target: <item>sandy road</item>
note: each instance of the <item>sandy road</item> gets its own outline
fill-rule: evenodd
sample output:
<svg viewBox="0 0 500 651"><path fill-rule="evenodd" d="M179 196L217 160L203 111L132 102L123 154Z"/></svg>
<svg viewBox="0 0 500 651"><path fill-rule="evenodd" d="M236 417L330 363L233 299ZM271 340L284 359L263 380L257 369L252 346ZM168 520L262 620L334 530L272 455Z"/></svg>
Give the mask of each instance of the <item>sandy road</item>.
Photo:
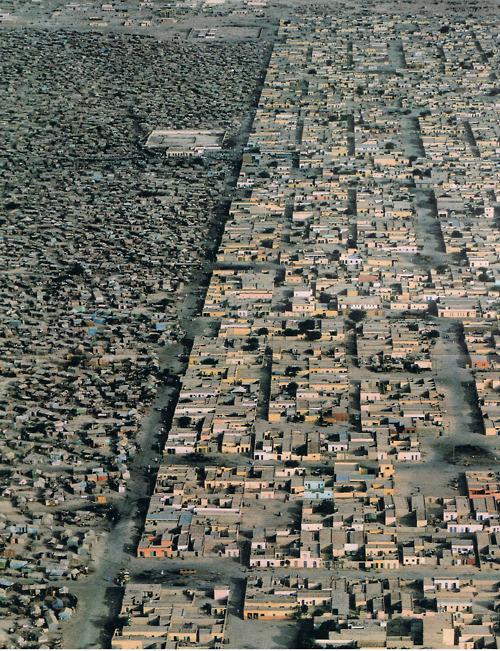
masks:
<svg viewBox="0 0 500 651"><path fill-rule="evenodd" d="M174 408L178 393L178 386L162 386L144 422L138 441L143 449L130 466L131 477L126 498L119 501L118 508L119 517L108 536L106 546L91 575L71 587L81 604L71 622L63 627L62 648L101 648L109 647L116 617L119 613L123 591L112 583L122 567L132 567L135 550L144 522L151 482L154 478L160 455L158 449L151 447L158 441L157 432L162 423L161 409ZM195 317L199 314L210 278L212 265L223 231L225 214L218 214L214 216L207 248L207 258L199 278L188 287L178 309L178 316L183 342L165 347L160 354L161 365L173 375L182 376L186 367L185 356L194 337L203 334L208 334L212 327L211 320ZM247 113L240 127L234 152L235 160L241 160L242 150L248 138L253 121L254 110ZM235 165L233 172L226 180L226 195L231 196L239 173L239 165ZM256 104L264 79L264 71L267 67L267 59L256 87Z"/></svg>
<svg viewBox="0 0 500 651"><path fill-rule="evenodd" d="M149 492L150 476L147 471L148 464L154 467L158 452L152 449L160 423L160 411L152 409L145 423L139 441L143 449L131 465L131 480L129 484L127 496L117 504L119 516L108 535L105 547L101 556L95 564L95 571L83 580L71 586L72 591L78 598L80 606L72 620L63 630L63 648L101 648L107 646L112 632L109 624L119 612L122 590L113 584L113 580L123 566L128 567L134 555L136 542L142 528L143 516ZM164 407L174 398L175 390L170 387L161 389L154 407Z"/></svg>

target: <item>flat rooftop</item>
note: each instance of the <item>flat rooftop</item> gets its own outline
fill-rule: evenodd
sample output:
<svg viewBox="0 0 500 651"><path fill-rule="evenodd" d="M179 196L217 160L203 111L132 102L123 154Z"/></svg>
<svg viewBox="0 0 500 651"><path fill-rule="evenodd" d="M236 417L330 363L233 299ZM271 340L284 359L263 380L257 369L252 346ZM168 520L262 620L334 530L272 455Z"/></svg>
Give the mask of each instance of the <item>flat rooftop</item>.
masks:
<svg viewBox="0 0 500 651"><path fill-rule="evenodd" d="M146 147L151 148L162 148L168 150L174 150L189 153L201 152L205 150L216 150L221 148L224 137L224 131L209 130L176 130L154 129L150 134L146 143Z"/></svg>

